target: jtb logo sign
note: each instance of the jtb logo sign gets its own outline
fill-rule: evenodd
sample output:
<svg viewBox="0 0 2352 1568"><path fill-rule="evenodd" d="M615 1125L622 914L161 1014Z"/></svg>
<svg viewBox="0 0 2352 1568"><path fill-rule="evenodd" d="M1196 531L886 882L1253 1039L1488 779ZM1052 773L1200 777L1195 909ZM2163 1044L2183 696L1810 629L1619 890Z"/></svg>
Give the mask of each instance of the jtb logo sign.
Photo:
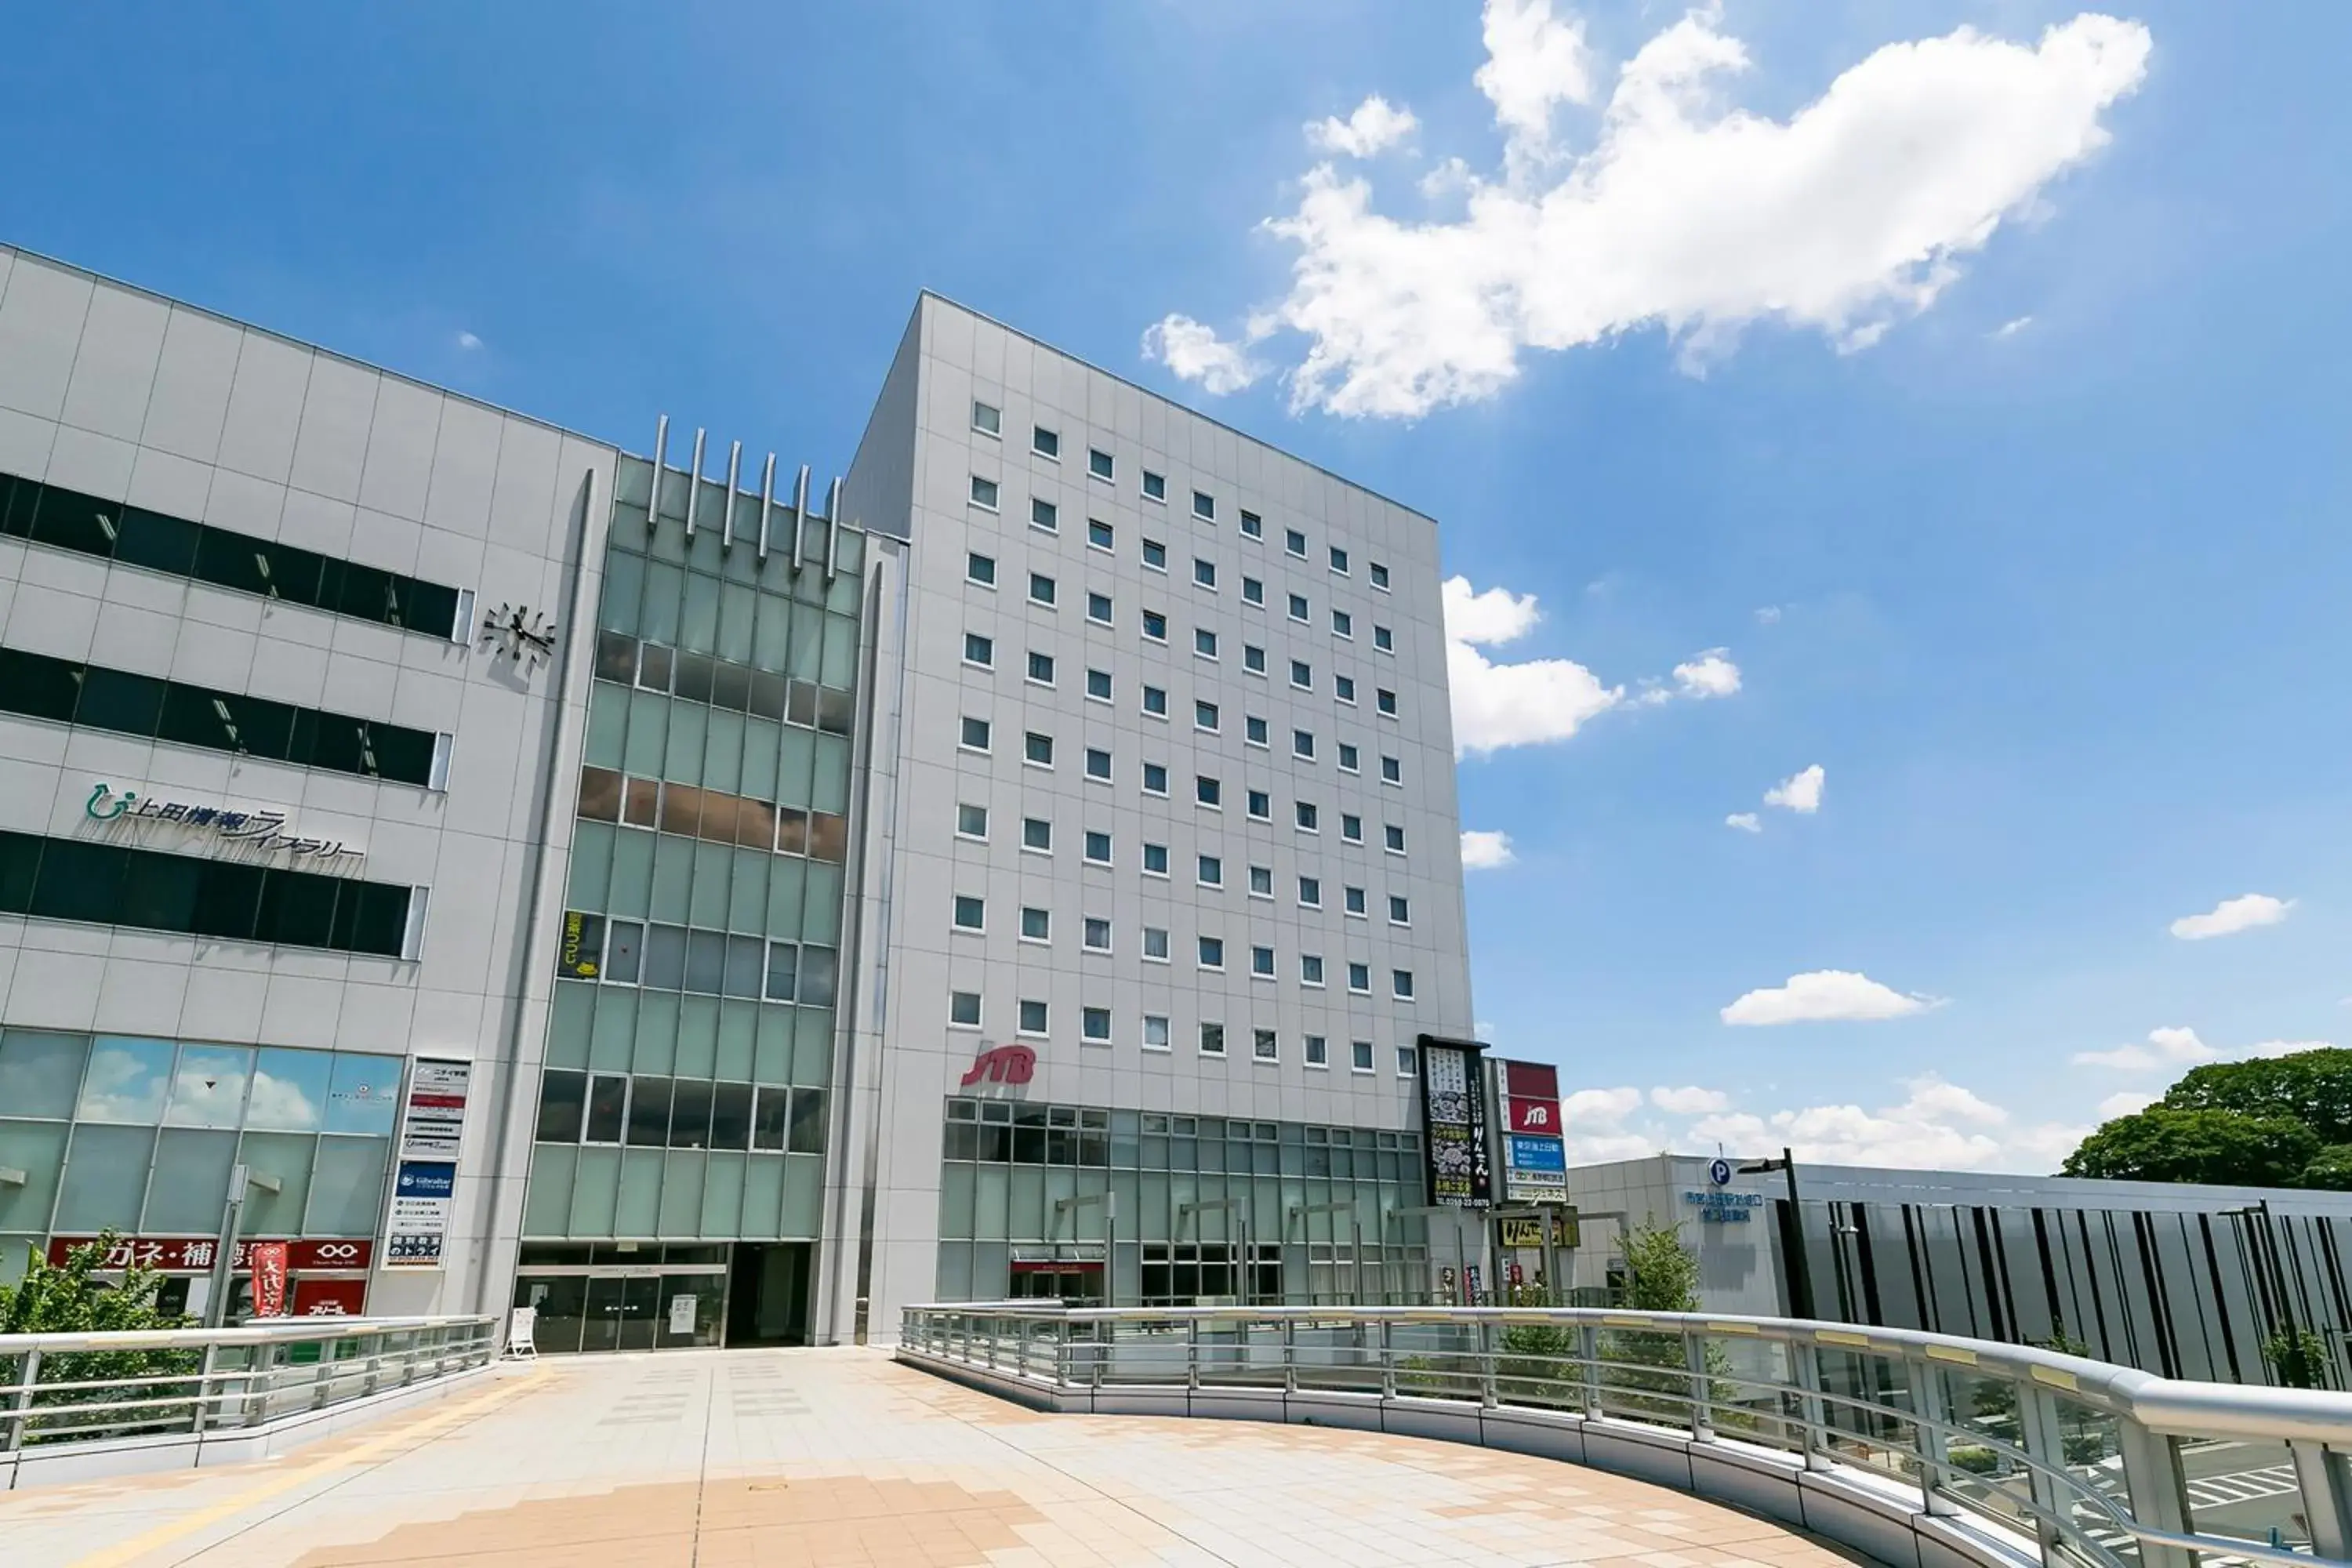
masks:
<svg viewBox="0 0 2352 1568"><path fill-rule="evenodd" d="M1035 1065L1035 1051L1029 1047L1015 1044L990 1047L981 1051L961 1081L962 1087L971 1087L983 1080L1009 1085L1024 1085L1031 1081Z"/></svg>

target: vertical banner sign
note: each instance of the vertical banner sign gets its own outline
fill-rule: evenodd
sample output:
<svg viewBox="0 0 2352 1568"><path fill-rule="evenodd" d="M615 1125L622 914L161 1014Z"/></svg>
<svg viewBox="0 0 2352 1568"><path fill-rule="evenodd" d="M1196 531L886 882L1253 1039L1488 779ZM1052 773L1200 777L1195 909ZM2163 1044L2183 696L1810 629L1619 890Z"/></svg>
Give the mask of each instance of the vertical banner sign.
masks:
<svg viewBox="0 0 2352 1568"><path fill-rule="evenodd" d="M253 1315L265 1320L286 1316L289 1247L285 1241L263 1241L251 1244L247 1253L251 1274Z"/></svg>
<svg viewBox="0 0 2352 1568"><path fill-rule="evenodd" d="M1488 1122L1482 1047L1475 1042L1444 1041L1424 1034L1418 1038L1423 1118L1423 1144L1429 1204L1460 1207L1483 1206L1492 1200Z"/></svg>
<svg viewBox="0 0 2352 1568"><path fill-rule="evenodd" d="M1507 1061L1497 1063L1497 1083L1503 1102L1506 1134L1503 1142L1505 1194L1512 1202L1566 1204L1568 1197L1565 1172L1564 1146L1557 1068L1549 1064Z"/></svg>
<svg viewBox="0 0 2352 1568"><path fill-rule="evenodd" d="M412 1063L404 1107L383 1262L386 1268L443 1268L472 1064L463 1058L418 1058Z"/></svg>

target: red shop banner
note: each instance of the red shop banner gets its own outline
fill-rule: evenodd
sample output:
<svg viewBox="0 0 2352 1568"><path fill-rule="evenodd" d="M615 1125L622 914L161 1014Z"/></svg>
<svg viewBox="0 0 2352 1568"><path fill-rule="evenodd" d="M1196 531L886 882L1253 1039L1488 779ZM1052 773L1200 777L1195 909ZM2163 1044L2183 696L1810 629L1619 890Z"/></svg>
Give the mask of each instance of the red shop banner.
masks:
<svg viewBox="0 0 2352 1568"><path fill-rule="evenodd" d="M237 1245L232 1267L235 1272L252 1272L254 1247L268 1244L283 1249L280 1270L305 1273L316 1271L364 1271L373 1264L374 1242L372 1238L298 1238L262 1243L242 1239ZM110 1268L142 1268L167 1273L210 1273L216 1258L217 1241L211 1237L121 1237L102 1266ZM72 1248L91 1245L99 1238L86 1235L52 1237L47 1256L53 1266L62 1266Z"/></svg>
<svg viewBox="0 0 2352 1568"><path fill-rule="evenodd" d="M293 1285L291 1317L355 1317L363 1316L367 1281L362 1279L328 1279L312 1277L296 1279Z"/></svg>
<svg viewBox="0 0 2352 1568"><path fill-rule="evenodd" d="M281 1241L260 1241L250 1244L247 1252L253 1291L253 1315L265 1320L285 1316L288 1276L288 1243Z"/></svg>

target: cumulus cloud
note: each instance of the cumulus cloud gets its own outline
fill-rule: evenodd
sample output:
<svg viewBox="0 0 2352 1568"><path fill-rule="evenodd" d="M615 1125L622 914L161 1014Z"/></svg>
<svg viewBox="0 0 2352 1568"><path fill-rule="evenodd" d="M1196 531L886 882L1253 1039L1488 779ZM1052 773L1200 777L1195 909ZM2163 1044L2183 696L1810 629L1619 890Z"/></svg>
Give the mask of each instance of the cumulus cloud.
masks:
<svg viewBox="0 0 2352 1568"><path fill-rule="evenodd" d="M2180 1068L2216 1059L2221 1054L2202 1041L2192 1028L2169 1026L2151 1029L2145 1043L2127 1043L2108 1050L2088 1050L2076 1053L2072 1059L2075 1065L2129 1070L2150 1070L2160 1068Z"/></svg>
<svg viewBox="0 0 2352 1568"><path fill-rule="evenodd" d="M1729 1110L1732 1102L1728 1095L1721 1091L1696 1086L1674 1087L1654 1087L1649 1093L1650 1103L1658 1109L1674 1114L1695 1115L1722 1112Z"/></svg>
<svg viewBox="0 0 2352 1568"><path fill-rule="evenodd" d="M1577 20L1555 16L1549 0L1488 0L1483 22L1487 58L1475 78L1506 138L1502 169L1486 179L1464 171L1465 209L1452 219L1402 220L1377 211L1370 184L1325 162L1305 174L1297 208L1264 226L1297 248L1289 290L1267 314L1307 342L1289 381L1292 405L1349 416L1416 416L1438 406L1490 396L1515 377L1524 350L1565 351L1651 326L1664 328L1696 365L1759 321L1822 331L1843 351L1868 347L1897 321L1928 309L2006 222L2045 203L2044 189L2110 141L2105 113L2143 81L2152 39L2141 24L2085 13L2021 43L1963 26L1943 37L1886 45L1851 66L1783 121L1737 106L1726 89L1752 62L1714 9L1693 10L1643 45L1606 81ZM1553 111L1563 103L1595 104L1598 127L1580 152L1555 138ZM1171 368L1206 385L1234 357L1224 356L1170 358Z"/></svg>
<svg viewBox="0 0 2352 1568"><path fill-rule="evenodd" d="M1857 972L1828 970L1793 974L1783 986L1752 989L1719 1011L1723 1023L1737 1026L1766 1026L1813 1021L1874 1021L1910 1016L1936 1005L1932 998L1898 992Z"/></svg>
<svg viewBox="0 0 2352 1568"><path fill-rule="evenodd" d="M1140 349L1146 360L1162 362L1179 379L1199 383L1204 391L1218 396L1240 391L1256 383L1268 367L1249 355L1245 344L1225 342L1212 327L1180 313L1171 313L1145 331Z"/></svg>
<svg viewBox="0 0 2352 1568"><path fill-rule="evenodd" d="M2121 1090L2109 1095L2099 1101L2094 1110L2102 1121L2134 1114L2157 1102L2159 1097L2148 1092L2135 1090Z"/></svg>
<svg viewBox="0 0 2352 1568"><path fill-rule="evenodd" d="M1535 595L1516 595L1500 587L1476 592L1465 577L1448 578L1442 589L1447 636L1447 664L1456 752L1480 755L1506 747L1569 739L1589 720L1623 700L1623 688L1604 685L1589 668L1566 658L1541 658L1507 664L1491 660L1476 646L1507 643L1525 635L1539 619Z"/></svg>
<svg viewBox="0 0 2352 1568"><path fill-rule="evenodd" d="M1512 865L1517 858L1508 833L1497 830L1464 830L1461 834L1461 859L1465 870L1501 868Z"/></svg>
<svg viewBox="0 0 2352 1568"><path fill-rule="evenodd" d="M1657 1131L1641 1131L1626 1125L1626 1119L1641 1110L1645 1100L1640 1089L1630 1087L1581 1089L1570 1094L1561 1100L1562 1131L1570 1161L1589 1163L1639 1158L1660 1152L1666 1144Z"/></svg>
<svg viewBox="0 0 2352 1568"><path fill-rule="evenodd" d="M1825 771L1820 763L1811 765L1767 791L1763 798L1766 805L1808 815L1817 813L1820 807L1825 783Z"/></svg>
<svg viewBox="0 0 2352 1568"><path fill-rule="evenodd" d="M1418 121L1409 109L1391 105L1383 97L1377 94L1368 97L1345 121L1332 116L1304 127L1309 144L1319 150L1349 157L1362 158L1371 156L1407 139L1418 127Z"/></svg>
<svg viewBox="0 0 2352 1568"><path fill-rule="evenodd" d="M1800 1162L1904 1168L2051 1169L2087 1130L2058 1123L2019 1124L2006 1110L1961 1087L1931 1076L1910 1080L1905 1100L1873 1110L1853 1103L1812 1106L1764 1114L1731 1112L1702 1118L1688 1129L1691 1139L1754 1152L1789 1146Z"/></svg>
<svg viewBox="0 0 2352 1568"><path fill-rule="evenodd" d="M2169 934L2185 941L2200 941L2284 922L2295 901L2256 893L2223 900L2209 913L2187 915L2170 922Z"/></svg>
<svg viewBox="0 0 2352 1568"><path fill-rule="evenodd" d="M1754 834L1761 833L1761 822L1758 814L1751 812L1729 814L1725 819L1726 826L1740 831Z"/></svg>
<svg viewBox="0 0 2352 1568"><path fill-rule="evenodd" d="M1730 696L1741 688L1741 674L1737 665L1727 658L1727 649L1719 647L1704 651L1689 661L1675 666L1672 672L1682 695L1700 700Z"/></svg>

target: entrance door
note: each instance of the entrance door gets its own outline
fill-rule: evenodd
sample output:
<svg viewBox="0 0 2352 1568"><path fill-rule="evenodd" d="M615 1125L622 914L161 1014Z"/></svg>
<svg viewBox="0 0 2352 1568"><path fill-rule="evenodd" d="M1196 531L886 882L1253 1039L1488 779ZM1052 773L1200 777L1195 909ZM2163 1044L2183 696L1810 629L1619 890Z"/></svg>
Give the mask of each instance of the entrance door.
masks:
<svg viewBox="0 0 2352 1568"><path fill-rule="evenodd" d="M582 1343L583 1351L634 1351L653 1349L661 1300L661 1280L653 1277L591 1277L587 1282L586 1308Z"/></svg>
<svg viewBox="0 0 2352 1568"><path fill-rule="evenodd" d="M727 1310L727 1343L731 1347L803 1344L808 1343L809 1243L736 1243L733 1249Z"/></svg>
<svg viewBox="0 0 2352 1568"><path fill-rule="evenodd" d="M1058 1300L1070 1306L1097 1306L1102 1302L1102 1268L1098 1262L1060 1261L1050 1263L1014 1262L1010 1280L1010 1296L1016 1300Z"/></svg>

